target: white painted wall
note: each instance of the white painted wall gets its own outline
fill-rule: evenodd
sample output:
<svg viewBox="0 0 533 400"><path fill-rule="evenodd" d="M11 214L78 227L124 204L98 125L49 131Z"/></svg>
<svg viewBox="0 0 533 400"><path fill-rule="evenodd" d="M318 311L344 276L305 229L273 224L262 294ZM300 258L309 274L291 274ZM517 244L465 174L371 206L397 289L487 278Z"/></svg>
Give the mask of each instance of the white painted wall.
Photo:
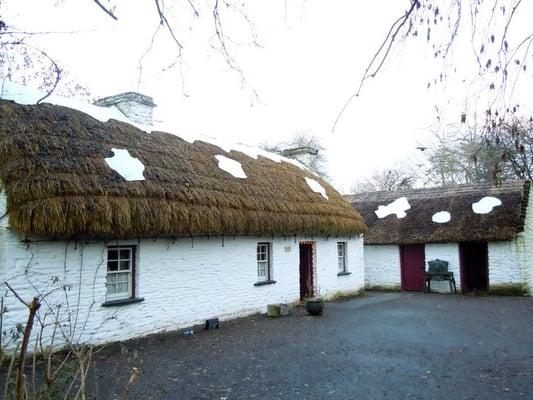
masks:
<svg viewBox="0 0 533 400"><path fill-rule="evenodd" d="M114 242L108 244L137 244L137 297L144 297L144 302L116 307L102 307L105 297L106 265L106 244L101 242L85 243L43 241L26 243L4 226L0 230L0 273L26 301L31 301L33 294L50 292L40 311L41 317L61 304L60 318L63 332L71 341L97 343L120 340L162 331L187 327L213 317L225 319L266 311L266 304L299 301L299 240L317 240L317 283L321 296L332 296L341 292L354 292L364 288L363 253L362 238L343 239L325 238L259 238L249 237L225 238L222 246L222 238L182 239L174 241L166 239ZM258 241L271 241L274 285L254 286L257 280L256 245ZM4 315L4 329L8 330L20 323L25 325L27 310L2 284L1 291L8 311ZM338 277L337 244L339 240L348 241L348 269L352 274ZM45 321L53 321L50 314Z"/></svg>
<svg viewBox="0 0 533 400"><path fill-rule="evenodd" d="M317 286L319 295L326 298L330 298L340 294L350 294L364 289L364 281L365 277L364 264L363 238L362 237L350 240L330 238L327 242L323 240L317 242L317 270L318 284ZM347 259L347 271L351 274L338 276L337 249L337 241L347 241L347 251L346 255Z"/></svg>
<svg viewBox="0 0 533 400"><path fill-rule="evenodd" d="M399 246L395 245L364 245L365 285L366 288L371 289L375 287L386 288L399 288L401 284L401 276L400 261Z"/></svg>
<svg viewBox="0 0 533 400"><path fill-rule="evenodd" d="M453 272L455 279L458 292L461 290L460 281L460 271L459 248L458 243L431 243L425 245L425 262L426 260L425 268L427 272L428 266L427 262L433 260L437 259L448 261L449 265L449 271ZM450 293L449 281L431 281L431 291L433 292Z"/></svg>
<svg viewBox="0 0 533 400"><path fill-rule="evenodd" d="M533 295L533 195L530 190L524 228L524 232L520 233L516 239L520 250L520 258L524 279L528 287L529 295Z"/></svg>
<svg viewBox="0 0 533 400"><path fill-rule="evenodd" d="M524 243L522 239L518 238L514 241L496 242L489 242L488 246L489 266L489 288L494 285L511 284L524 284L526 281L521 254L524 250Z"/></svg>

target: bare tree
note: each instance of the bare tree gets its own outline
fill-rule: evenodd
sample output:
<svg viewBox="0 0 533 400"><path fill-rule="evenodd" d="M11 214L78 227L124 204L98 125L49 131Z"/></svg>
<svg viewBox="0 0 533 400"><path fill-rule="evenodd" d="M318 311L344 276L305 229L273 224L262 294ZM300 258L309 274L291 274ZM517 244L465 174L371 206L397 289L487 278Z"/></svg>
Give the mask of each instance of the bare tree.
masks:
<svg viewBox="0 0 533 400"><path fill-rule="evenodd" d="M533 181L533 119L519 118L515 117L507 121L504 119L496 123L492 122L487 129L485 136L485 147L498 156L502 166L499 170L504 170L509 175L515 178Z"/></svg>
<svg viewBox="0 0 533 400"><path fill-rule="evenodd" d="M416 177L408 167L402 166L398 166L394 168L375 172L370 177L362 179L352 185L350 189L352 193L379 191L393 191L409 189L415 185L416 181Z"/></svg>
<svg viewBox="0 0 533 400"><path fill-rule="evenodd" d="M485 123L468 125L465 120L461 125L448 126L444 132L435 135L432 143L426 147L422 147L426 162L418 166L418 174L421 183L427 186L444 185L451 185L467 183L491 182L497 184L505 180L514 179L526 179L531 180L533 176L533 119L514 115L502 117L487 112Z"/></svg>
<svg viewBox="0 0 533 400"><path fill-rule="evenodd" d="M197 0L176 0L170 1L152 0L152 10L155 22L151 38L145 45L146 49L140 58L138 68L139 82L142 78L144 61L164 35L173 43L173 51L170 51L168 62L161 66L162 71L177 68L183 84L182 61L184 52L190 43L186 42L186 32L190 30L195 21L204 18L211 20L211 35L208 45L220 54L222 59L232 72L238 73L242 86L247 88L256 99L257 93L250 83L236 58L236 49L242 46L259 46L255 27L247 12L245 3L232 0L216 0L205 2ZM2 8L6 4L0 0L0 75L6 78L37 86L44 90L48 97L65 79L64 68L57 59L38 43L38 37L46 35L76 34L76 31L60 32L41 32L24 30L17 27L17 21L8 21L2 17ZM113 21L120 20L122 8L127 6L114 0L92 0L95 6ZM246 31L239 29L238 38L231 28L236 22L247 27ZM69 84L70 89L84 92L84 88ZM146 19L139 20L139 28L146 29ZM61 8L61 1L56 5Z"/></svg>
<svg viewBox="0 0 533 400"><path fill-rule="evenodd" d="M521 76L525 75L533 41L533 27L525 32L517 31L515 23L522 11L532 0L511 0L507 1L489 0L405 0L405 10L391 23L387 32L377 47L357 85L341 109L333 126L333 131L351 101L360 94L367 80L379 75L383 67L389 61L392 50L410 42L421 40L427 44L426 51L441 64L433 80L427 83L428 88L446 81L450 73L459 73L470 69L471 63L460 65L450 65L450 55L459 42L470 48L476 64L477 75L483 79L487 92L492 93L488 98L487 109L495 107L505 109L505 102L511 101L513 92ZM472 80L477 76L471 76Z"/></svg>

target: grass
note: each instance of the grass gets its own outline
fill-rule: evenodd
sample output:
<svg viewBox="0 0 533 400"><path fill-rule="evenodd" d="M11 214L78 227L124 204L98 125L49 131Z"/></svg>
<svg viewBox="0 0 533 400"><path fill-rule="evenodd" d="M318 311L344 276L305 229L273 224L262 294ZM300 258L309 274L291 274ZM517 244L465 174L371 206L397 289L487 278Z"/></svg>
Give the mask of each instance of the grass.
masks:
<svg viewBox="0 0 533 400"><path fill-rule="evenodd" d="M519 284L505 284L491 285L488 292L490 295L507 296L528 296L528 289L526 284Z"/></svg>

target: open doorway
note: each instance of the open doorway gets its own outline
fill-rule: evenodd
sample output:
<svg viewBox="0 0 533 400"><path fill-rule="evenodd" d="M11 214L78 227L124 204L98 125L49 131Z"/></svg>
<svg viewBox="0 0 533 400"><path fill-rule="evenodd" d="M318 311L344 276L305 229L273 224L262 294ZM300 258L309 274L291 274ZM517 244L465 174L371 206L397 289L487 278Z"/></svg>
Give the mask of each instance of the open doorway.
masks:
<svg viewBox="0 0 533 400"><path fill-rule="evenodd" d="M487 242L465 242L459 244L461 275L461 289L463 293L486 291L488 290L488 246Z"/></svg>
<svg viewBox="0 0 533 400"><path fill-rule="evenodd" d="M300 275L300 299L302 300L306 298L309 298L314 296L313 255L313 242L301 242L299 245L300 267L299 265Z"/></svg>

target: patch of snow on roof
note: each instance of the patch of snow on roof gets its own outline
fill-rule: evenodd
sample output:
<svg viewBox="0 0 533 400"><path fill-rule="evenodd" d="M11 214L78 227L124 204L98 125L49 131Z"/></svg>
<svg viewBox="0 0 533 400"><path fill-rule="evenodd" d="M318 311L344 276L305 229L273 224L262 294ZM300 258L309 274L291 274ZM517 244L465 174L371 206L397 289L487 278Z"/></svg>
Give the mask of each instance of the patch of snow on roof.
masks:
<svg viewBox="0 0 533 400"><path fill-rule="evenodd" d="M220 140L212 137L204 136L198 139L215 145L227 152L236 151L241 152L246 155L252 158L257 160L259 156L264 157L278 163L285 162L295 165L301 169L306 171L310 171L308 168L296 160L285 157L274 153L268 152L260 148L239 143L232 143Z"/></svg>
<svg viewBox="0 0 533 400"><path fill-rule="evenodd" d="M242 178L240 179L248 178L244 171L241 164L237 161L226 157L222 155L215 155L216 159L218 160L218 164L219 168L227 172L237 178Z"/></svg>
<svg viewBox="0 0 533 400"><path fill-rule="evenodd" d="M451 219L451 214L447 211L440 211L432 215L432 221L436 223L440 223L440 224L449 222Z"/></svg>
<svg viewBox="0 0 533 400"><path fill-rule="evenodd" d="M486 214L490 213L493 209L493 208L501 205L503 203L498 198L490 196L486 196L481 199L477 202L476 203L472 203L472 209L474 213L481 214Z"/></svg>
<svg viewBox="0 0 533 400"><path fill-rule="evenodd" d="M307 184L314 192L318 193L323 196L326 200L329 200L329 197L327 196L325 188L318 182L315 180L311 178L305 177L305 180Z"/></svg>
<svg viewBox="0 0 533 400"><path fill-rule="evenodd" d="M242 144L236 144L217 138L201 134L199 135L189 135L185 133L176 134L176 129L172 125L164 123L160 123L155 126L149 126L135 123L127 118L117 107L102 107L84 102L62 97L53 94L43 100L43 102L66 107L83 112L103 122L113 119L130 124L146 132L159 131L173 133L191 144L198 140L215 145L227 152L236 151L241 152L254 159L258 159L258 156L262 156L273 161L278 163L285 162L292 164L303 170L315 173L296 160L284 157L275 153L271 153L259 148ZM0 81L0 98L14 101L19 104L29 104L33 105L46 94L42 91L6 80Z"/></svg>
<svg viewBox="0 0 533 400"><path fill-rule="evenodd" d="M114 170L122 176L125 180L130 181L136 181L145 179L143 173L145 167L142 162L138 159L130 155L128 150L122 149L112 148L113 153L114 153L113 157L105 158L105 160L109 167Z"/></svg>
<svg viewBox="0 0 533 400"><path fill-rule="evenodd" d="M278 163L285 162L292 164L305 171L311 172L316 175L314 172L298 161L274 153L268 152L258 147L248 145L240 143L234 143L203 134L193 135L184 134L180 133L178 136L184 140L192 144L196 141L202 141L216 146L228 153L235 151L241 152L251 158L257 160L259 156L261 156ZM170 125L159 124L155 130L170 132L174 132L177 130Z"/></svg>
<svg viewBox="0 0 533 400"><path fill-rule="evenodd" d="M386 205L380 205L375 212L378 218L384 218L389 215L395 214L397 218L404 218L406 215L406 211L411 208L411 207L406 197L401 197Z"/></svg>
<svg viewBox="0 0 533 400"><path fill-rule="evenodd" d="M52 94L41 102L66 107L80 111L89 115L98 120L105 122L112 119L124 122L135 126L144 131L150 132L153 127L135 123L130 120L115 106L109 107L102 107L81 101L63 97ZM39 90L6 80L0 81L0 98L14 101L19 104L26 105L35 105L37 101L43 97L46 93Z"/></svg>

